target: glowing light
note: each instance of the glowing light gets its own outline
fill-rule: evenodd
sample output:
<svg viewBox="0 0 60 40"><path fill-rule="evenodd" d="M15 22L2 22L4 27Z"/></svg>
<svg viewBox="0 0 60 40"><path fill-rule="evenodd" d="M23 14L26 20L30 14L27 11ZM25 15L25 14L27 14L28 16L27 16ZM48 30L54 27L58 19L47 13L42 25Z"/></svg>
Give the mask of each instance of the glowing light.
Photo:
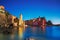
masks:
<svg viewBox="0 0 60 40"><path fill-rule="evenodd" d="M22 38L23 38L23 28L21 27L19 27L19 37Z"/></svg>
<svg viewBox="0 0 60 40"><path fill-rule="evenodd" d="M19 24L19 31L18 29L19 33L19 37L22 39L23 38L23 34L25 27L25 23L22 18L22 14L20 15Z"/></svg>

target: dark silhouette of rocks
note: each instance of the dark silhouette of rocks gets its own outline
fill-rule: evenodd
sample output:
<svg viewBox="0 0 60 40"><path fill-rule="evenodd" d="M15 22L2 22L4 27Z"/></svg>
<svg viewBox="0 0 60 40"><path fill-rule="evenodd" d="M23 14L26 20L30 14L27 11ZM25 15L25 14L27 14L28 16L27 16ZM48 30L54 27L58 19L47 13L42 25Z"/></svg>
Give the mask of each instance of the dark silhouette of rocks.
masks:
<svg viewBox="0 0 60 40"><path fill-rule="evenodd" d="M48 25L50 26L53 25L50 19L49 21L48 19L47 24Z"/></svg>

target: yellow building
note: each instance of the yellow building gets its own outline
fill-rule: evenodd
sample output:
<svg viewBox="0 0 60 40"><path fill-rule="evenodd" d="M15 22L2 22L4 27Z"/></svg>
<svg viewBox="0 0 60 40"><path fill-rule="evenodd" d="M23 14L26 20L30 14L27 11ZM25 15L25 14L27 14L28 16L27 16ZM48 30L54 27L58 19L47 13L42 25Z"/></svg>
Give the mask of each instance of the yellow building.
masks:
<svg viewBox="0 0 60 40"><path fill-rule="evenodd" d="M12 17L12 23L14 23L14 19L17 17L13 16Z"/></svg>
<svg viewBox="0 0 60 40"><path fill-rule="evenodd" d="M4 6L0 6L0 12L4 13L5 12L4 9L5 9Z"/></svg>
<svg viewBox="0 0 60 40"><path fill-rule="evenodd" d="M14 21L17 20L17 21L19 20L15 18L17 17L13 16L12 17L12 22L14 27L17 27L18 26L18 22L16 22Z"/></svg>
<svg viewBox="0 0 60 40"><path fill-rule="evenodd" d="M5 9L4 6L0 6L0 9Z"/></svg>
<svg viewBox="0 0 60 40"><path fill-rule="evenodd" d="M22 15L21 13L19 20L19 25L20 27L23 23Z"/></svg>
<svg viewBox="0 0 60 40"><path fill-rule="evenodd" d="M19 20L19 28L18 32L19 30L18 34L19 32L19 37L22 38L23 38L23 34L25 27L25 23L22 18L22 14L21 13Z"/></svg>

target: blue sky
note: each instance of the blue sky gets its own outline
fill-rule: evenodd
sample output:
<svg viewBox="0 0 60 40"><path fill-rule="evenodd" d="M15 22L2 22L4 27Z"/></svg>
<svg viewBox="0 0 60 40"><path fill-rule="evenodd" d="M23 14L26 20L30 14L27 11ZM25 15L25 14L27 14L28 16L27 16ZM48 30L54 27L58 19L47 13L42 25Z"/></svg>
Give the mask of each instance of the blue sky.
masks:
<svg viewBox="0 0 60 40"><path fill-rule="evenodd" d="M0 5L3 5L7 11L11 12L9 13L19 18L20 14L22 13L24 21L25 20L36 18L39 17L39 16L44 17L47 19L45 20L50 20L55 24L56 24L60 23L60 1L58 0L0 0Z"/></svg>

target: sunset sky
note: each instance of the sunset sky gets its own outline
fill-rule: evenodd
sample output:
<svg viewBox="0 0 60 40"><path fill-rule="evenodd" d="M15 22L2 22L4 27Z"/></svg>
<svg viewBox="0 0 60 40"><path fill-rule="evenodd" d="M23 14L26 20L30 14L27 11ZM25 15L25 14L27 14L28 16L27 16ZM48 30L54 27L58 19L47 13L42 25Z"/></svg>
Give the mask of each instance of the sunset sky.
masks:
<svg viewBox="0 0 60 40"><path fill-rule="evenodd" d="M3 5L8 12L11 12L9 13L19 18L20 14L22 13L24 21L25 20L27 20L39 17L39 16L44 17L47 19L45 20L50 20L55 24L59 24L60 22L60 1L58 0L0 0L0 5Z"/></svg>

